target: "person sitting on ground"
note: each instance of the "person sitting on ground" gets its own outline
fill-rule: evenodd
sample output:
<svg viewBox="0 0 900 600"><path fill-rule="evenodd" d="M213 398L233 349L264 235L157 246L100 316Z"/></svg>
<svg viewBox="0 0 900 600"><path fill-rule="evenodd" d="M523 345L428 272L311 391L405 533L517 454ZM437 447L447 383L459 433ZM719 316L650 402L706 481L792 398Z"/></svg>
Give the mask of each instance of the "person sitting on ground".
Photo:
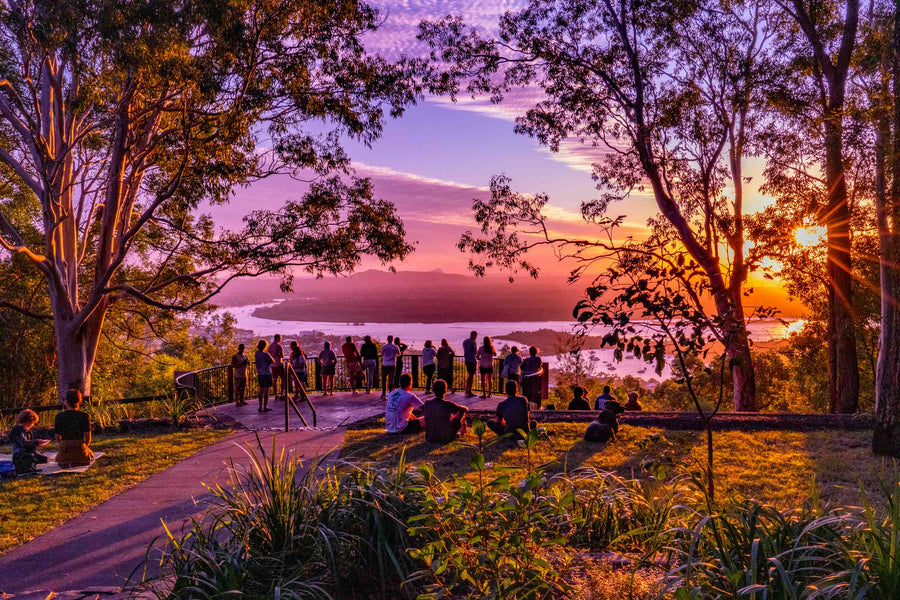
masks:
<svg viewBox="0 0 900 600"><path fill-rule="evenodd" d="M513 346L510 350L510 353L505 357L501 374L502 377L513 381L520 382L521 376L521 368L523 361L517 346Z"/></svg>
<svg viewBox="0 0 900 600"><path fill-rule="evenodd" d="M400 382L400 378L403 372L404 367L403 362L403 357L405 352L409 346L401 341L400 338L395 336L394 341L394 345L398 347L398 352L394 374L393 388L401 387Z"/></svg>
<svg viewBox="0 0 900 600"><path fill-rule="evenodd" d="M615 440L618 430L618 414L624 413L624 409L617 401L609 400L607 406L589 424L583 440L589 442L606 443Z"/></svg>
<svg viewBox="0 0 900 600"><path fill-rule="evenodd" d="M342 353L345 359L345 364L350 382L353 396L358 394L357 389L360 377L362 373L361 357L358 349L353 341L351 336L346 336L345 342L342 346Z"/></svg>
<svg viewBox="0 0 900 600"><path fill-rule="evenodd" d="M362 361L362 365L365 371L366 379L366 393L371 395L372 389L376 387L376 377L378 353L377 345L373 342L370 335L366 335L360 350Z"/></svg>
<svg viewBox="0 0 900 600"><path fill-rule="evenodd" d="M412 376L408 373L403 373L400 379L400 388L394 390L388 395L385 412L386 431L390 434L413 434L421 432L425 428L426 418L413 416L413 410L422 407L423 403L418 397L411 393L412 383Z"/></svg>
<svg viewBox="0 0 900 600"><path fill-rule="evenodd" d="M290 346L291 350L290 358L290 362L300 386L305 390L308 386L308 378L307 355L302 349L297 341L292 341ZM290 377L288 383L292 383Z"/></svg>
<svg viewBox="0 0 900 600"><path fill-rule="evenodd" d="M323 396L334 395L335 376L337 359L336 355L331 348L331 343L326 341L319 355L319 363L321 367Z"/></svg>
<svg viewBox="0 0 900 600"><path fill-rule="evenodd" d="M424 403L423 412L425 423L425 438L427 442L439 444L446 444L466 434L467 428L466 415L468 408L444 399L447 392L447 382L441 379L436 379L433 384L434 398Z"/></svg>
<svg viewBox="0 0 900 600"><path fill-rule="evenodd" d="M437 378L444 381L450 393L455 393L454 382L454 360L455 354L449 344L448 339L441 339L441 345L436 354L437 372Z"/></svg>
<svg viewBox="0 0 900 600"><path fill-rule="evenodd" d="M245 348L245 344L239 344L237 352L232 358L231 364L233 375L233 380L235 400L235 405L239 407L249 404L245 401L247 378L247 369L250 363L248 357L244 354Z"/></svg>
<svg viewBox="0 0 900 600"><path fill-rule="evenodd" d="M518 383L510 380L505 383L505 390L508 397L497 405L496 412L497 420L488 421L487 426L498 435L511 434L511 438L515 440L523 439L519 429L526 434L532 429L536 427L536 422L530 419L528 398L518 395Z"/></svg>
<svg viewBox="0 0 900 600"><path fill-rule="evenodd" d="M427 340L422 351L422 359L423 371L426 376L426 382L425 393L430 395L436 367L436 360L437 350L434 346L432 340Z"/></svg>
<svg viewBox="0 0 900 600"><path fill-rule="evenodd" d="M638 400L638 394L633 391L628 393L628 400L623 408L627 411L642 411L642 407Z"/></svg>
<svg viewBox="0 0 900 600"><path fill-rule="evenodd" d="M479 365L479 369L481 377L482 393L482 400L491 397L492 380L494 368L494 358L497 354L490 337L484 336L482 347L478 349L476 355Z"/></svg>
<svg viewBox="0 0 900 600"><path fill-rule="evenodd" d="M393 342L394 339L392 335L387 336L387 343L382 346L382 391L381 398L385 399L388 391L391 391L395 388L394 383L394 372L396 367L397 357L399 354L399 349Z"/></svg>
<svg viewBox="0 0 900 600"><path fill-rule="evenodd" d="M79 410L82 402L82 393L76 389L69 389L66 394L64 402L64 410L56 415L54 427L55 435L58 441L58 452L55 460L61 468L66 469L74 467L91 465L94 456L89 446L92 440L90 417L86 413Z"/></svg>
<svg viewBox="0 0 900 600"><path fill-rule="evenodd" d="M274 359L267 351L268 343L264 340L260 340L257 345L257 349L254 358L259 389L259 394L258 399L259 405L258 412L268 412L272 409L268 409L269 390L273 386L272 367L274 363Z"/></svg>
<svg viewBox="0 0 900 600"><path fill-rule="evenodd" d="M541 393L543 369L542 360L538 355L538 349L534 346L529 347L529 357L525 359L522 364L522 390L523 394L535 408L540 409L541 403Z"/></svg>
<svg viewBox="0 0 900 600"><path fill-rule="evenodd" d="M573 400L569 404L567 409L571 411L576 410L582 410L586 411L591 409L588 401L585 397L587 393L587 389L583 386L576 385L572 387L573 393Z"/></svg>
<svg viewBox="0 0 900 600"><path fill-rule="evenodd" d="M31 429L37 424L39 417L35 412L27 408L17 415L17 424L9 431L9 438L12 449L12 460L16 474L19 475L39 472L37 465L48 463L48 458L37 450L49 443L49 439L35 439Z"/></svg>
<svg viewBox="0 0 900 600"><path fill-rule="evenodd" d="M611 395L611 389L609 385L605 385L603 388L603 393L596 398L595 405L595 410L603 410L605 407L605 403L609 401L615 401L615 397Z"/></svg>

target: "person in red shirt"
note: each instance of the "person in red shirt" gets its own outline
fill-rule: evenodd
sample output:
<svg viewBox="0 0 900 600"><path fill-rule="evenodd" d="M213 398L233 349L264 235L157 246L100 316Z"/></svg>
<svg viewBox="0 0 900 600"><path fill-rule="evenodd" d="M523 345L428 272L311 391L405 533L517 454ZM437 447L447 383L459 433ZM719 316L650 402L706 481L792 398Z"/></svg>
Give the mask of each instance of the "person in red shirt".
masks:
<svg viewBox="0 0 900 600"><path fill-rule="evenodd" d="M353 396L357 395L357 387L362 371L361 356L357 347L350 336L346 336L345 342L342 346L342 352L344 357Z"/></svg>

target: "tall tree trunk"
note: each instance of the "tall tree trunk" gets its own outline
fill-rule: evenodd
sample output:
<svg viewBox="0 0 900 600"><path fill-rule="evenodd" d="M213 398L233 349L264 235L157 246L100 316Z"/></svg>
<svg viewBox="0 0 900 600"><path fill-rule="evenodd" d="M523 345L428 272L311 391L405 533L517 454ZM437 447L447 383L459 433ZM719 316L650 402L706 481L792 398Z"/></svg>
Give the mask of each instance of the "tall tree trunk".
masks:
<svg viewBox="0 0 900 600"><path fill-rule="evenodd" d="M727 353L730 360L730 367L732 372L734 409L737 412L754 412L759 410L756 391L755 371L745 327L741 327L743 334L738 342L731 345L732 347Z"/></svg>
<svg viewBox="0 0 900 600"><path fill-rule="evenodd" d="M50 293L53 308L55 337L56 341L59 397L63 398L68 390L77 389L87 398L91 396L91 377L92 371L106 310L106 304L98 306L94 313L79 326L69 315L68 306L58 306L58 295Z"/></svg>
<svg viewBox="0 0 900 600"><path fill-rule="evenodd" d="M894 27L890 69L894 92L886 88L882 94L883 109L876 121L876 212L880 246L881 326L875 388L876 414L873 438L873 452L877 455L900 457L900 262L900 241L898 237L900 222L900 100L900 8L900 0L895 9ZM887 181L887 157L891 148L891 117L894 125L893 150L891 154L891 194L888 202ZM888 115L888 106L893 109L892 117Z"/></svg>
<svg viewBox="0 0 900 600"><path fill-rule="evenodd" d="M858 410L859 378L854 317L852 312L850 230L850 210L843 165L842 147L843 129L842 125L843 93L840 93L840 102L833 105L825 121L826 181L828 188L828 202L824 216L827 232L826 270L828 279L828 299L829 317L827 330L829 365L829 408L832 413L853 413Z"/></svg>

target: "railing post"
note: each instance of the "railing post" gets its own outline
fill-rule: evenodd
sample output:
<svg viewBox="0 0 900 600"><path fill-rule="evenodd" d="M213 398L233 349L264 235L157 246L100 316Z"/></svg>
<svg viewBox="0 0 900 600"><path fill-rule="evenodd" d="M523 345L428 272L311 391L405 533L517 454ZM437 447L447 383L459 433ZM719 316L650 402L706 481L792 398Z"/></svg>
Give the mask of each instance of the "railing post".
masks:
<svg viewBox="0 0 900 600"><path fill-rule="evenodd" d="M413 354L411 357L411 375L413 382L413 387L420 388L419 375L419 355Z"/></svg>
<svg viewBox="0 0 900 600"><path fill-rule="evenodd" d="M314 357L315 370L314 381L315 388L318 392L322 390L322 378L319 357Z"/></svg>
<svg viewBox="0 0 900 600"><path fill-rule="evenodd" d="M542 365L541 386L541 395L543 401L549 399L549 363L543 361Z"/></svg>
<svg viewBox="0 0 900 600"><path fill-rule="evenodd" d="M504 362L504 359L497 358L499 359L495 359L495 371L498 375L497 376L498 388L497 392L502 395L505 393L504 380L505 379L502 375L502 370Z"/></svg>
<svg viewBox="0 0 900 600"><path fill-rule="evenodd" d="M227 369L227 394L229 403L234 403L234 396L233 373L233 366L229 365Z"/></svg>

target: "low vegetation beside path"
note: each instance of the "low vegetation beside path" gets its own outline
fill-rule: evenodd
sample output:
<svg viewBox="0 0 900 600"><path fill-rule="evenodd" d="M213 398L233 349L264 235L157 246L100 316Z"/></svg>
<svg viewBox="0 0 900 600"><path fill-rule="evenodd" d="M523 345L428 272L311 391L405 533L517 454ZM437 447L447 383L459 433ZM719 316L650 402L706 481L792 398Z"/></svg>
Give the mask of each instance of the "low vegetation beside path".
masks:
<svg viewBox="0 0 900 600"><path fill-rule="evenodd" d="M105 453L86 473L28 477L0 481L0 553L31 540L79 514L86 511L195 453L199 449L222 439L231 433L226 430L196 429L186 431L166 429L127 433L104 433L95 436L91 447L96 451ZM0 446L0 453L8 452L10 448Z"/></svg>
<svg viewBox="0 0 900 600"><path fill-rule="evenodd" d="M715 433L715 463L721 497L735 499L753 498L784 508L795 507L814 494L820 493L825 500L841 504L857 503L859 483L876 496L881 495L880 481L891 478L894 466L890 460L873 459L871 455L871 431L834 430L805 432L781 431L724 431ZM586 423L548 423L549 441L541 441L531 453L535 464L549 463L550 472L572 471L583 466L613 472L624 477L640 477L655 469L705 460L705 440L701 431L665 431L657 428L622 425L618 441L605 446L583 442ZM385 434L383 428L373 424L372 428L347 431L342 456L349 459L383 461L394 464L404 450L406 460L412 463L430 462L439 476L470 473L469 450L456 444L441 446L425 442L424 435L398 436ZM525 465L526 451L509 442L502 442L485 449L488 470Z"/></svg>

